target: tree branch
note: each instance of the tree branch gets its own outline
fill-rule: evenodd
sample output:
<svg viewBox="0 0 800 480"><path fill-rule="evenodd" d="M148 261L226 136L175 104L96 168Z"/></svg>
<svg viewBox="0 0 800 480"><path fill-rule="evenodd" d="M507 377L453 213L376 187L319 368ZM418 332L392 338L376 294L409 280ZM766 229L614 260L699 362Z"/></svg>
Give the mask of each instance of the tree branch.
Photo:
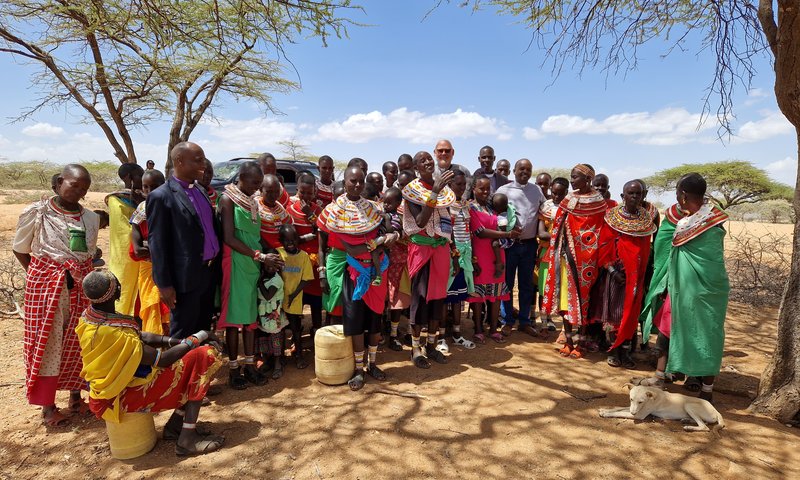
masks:
<svg viewBox="0 0 800 480"><path fill-rule="evenodd" d="M778 29L775 20L773 8L773 0L759 0L758 11L758 18L765 36L774 56L777 56L777 43Z"/></svg>

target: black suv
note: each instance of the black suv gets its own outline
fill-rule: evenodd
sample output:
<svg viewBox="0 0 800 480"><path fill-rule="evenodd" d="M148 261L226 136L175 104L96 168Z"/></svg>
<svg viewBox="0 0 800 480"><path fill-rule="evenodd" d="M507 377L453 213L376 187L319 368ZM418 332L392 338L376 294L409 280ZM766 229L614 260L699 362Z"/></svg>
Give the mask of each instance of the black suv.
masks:
<svg viewBox="0 0 800 480"><path fill-rule="evenodd" d="M311 172L315 177L319 178L318 164L304 161L299 161L277 160L277 173L282 177L285 190L291 195L295 195L297 187L296 182L297 173L305 170ZM211 187L218 191L222 191L227 184L236 182L238 179L238 173L239 167L243 162L256 160L254 158L244 157L241 157L214 164L214 176L211 182Z"/></svg>

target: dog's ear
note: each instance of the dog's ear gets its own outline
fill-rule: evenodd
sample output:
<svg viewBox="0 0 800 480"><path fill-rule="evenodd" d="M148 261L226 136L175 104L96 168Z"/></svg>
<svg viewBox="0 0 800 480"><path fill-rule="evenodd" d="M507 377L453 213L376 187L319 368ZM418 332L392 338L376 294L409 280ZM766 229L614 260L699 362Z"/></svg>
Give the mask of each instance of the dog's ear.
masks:
<svg viewBox="0 0 800 480"><path fill-rule="evenodd" d="M654 398L654 393L651 391L647 391L646 394L647 397L650 398Z"/></svg>
<svg viewBox="0 0 800 480"><path fill-rule="evenodd" d="M629 390L630 390L635 386L634 384L629 382L630 383L626 383L623 385L623 389L626 388Z"/></svg>

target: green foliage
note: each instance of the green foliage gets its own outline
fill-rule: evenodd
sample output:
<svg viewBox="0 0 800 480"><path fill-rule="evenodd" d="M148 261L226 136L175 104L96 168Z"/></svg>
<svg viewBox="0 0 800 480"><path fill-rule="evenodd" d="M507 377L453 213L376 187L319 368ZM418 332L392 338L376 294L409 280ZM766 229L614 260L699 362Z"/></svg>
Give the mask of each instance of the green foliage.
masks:
<svg viewBox="0 0 800 480"><path fill-rule="evenodd" d="M41 190L50 191L51 185L51 179L53 175L61 172L64 166L49 162L35 161L15 162L0 163L0 188L22 190ZM117 175L119 164L111 162L87 162L82 163L89 171L92 177L91 191L111 191L121 188L122 184ZM5 203L28 203L23 201L15 201L24 198L19 195L7 198Z"/></svg>
<svg viewBox="0 0 800 480"><path fill-rule="evenodd" d="M734 160L701 164L687 164L659 171L654 175L645 179L651 191L667 192L675 189L677 182L683 175L694 172L701 174L707 181L707 195L725 209L741 204L761 202L767 200L780 199L787 202L792 202L793 191L789 186L771 180L766 172L745 161Z"/></svg>
<svg viewBox="0 0 800 480"><path fill-rule="evenodd" d="M160 119L171 119L168 147L187 140L204 115L213 116L213 105L223 96L239 101L251 101L272 112L271 95L275 92L286 92L300 86L286 77L284 45L309 37L320 38L324 46L330 36L345 37L352 22L340 16L340 12L354 9L349 0L318 2L310 0L283 1L263 0L58 0L4 0L0 5L0 51L13 55L16 60L39 66L31 81L42 93L40 101L22 114L22 119L45 107L79 106L87 122L94 122L101 128L120 162L136 162L136 153L129 131Z"/></svg>
<svg viewBox="0 0 800 480"><path fill-rule="evenodd" d="M726 211L733 219L741 221L756 221L766 223L795 223L796 219L791 203L781 199L774 199L755 203L735 205Z"/></svg>

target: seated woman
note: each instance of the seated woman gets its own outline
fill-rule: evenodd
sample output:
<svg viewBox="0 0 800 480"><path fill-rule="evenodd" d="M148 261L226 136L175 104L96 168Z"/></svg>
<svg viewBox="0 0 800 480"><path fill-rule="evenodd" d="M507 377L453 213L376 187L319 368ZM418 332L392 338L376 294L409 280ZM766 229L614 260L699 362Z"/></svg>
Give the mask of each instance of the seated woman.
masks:
<svg viewBox="0 0 800 480"><path fill-rule="evenodd" d="M89 408L99 418L113 422L120 422L120 415L129 412L154 412L176 409L164 428L164 439L177 439L175 453L180 456L207 453L219 449L225 441L223 437L199 431L196 424L202 400L221 361L216 346L199 346L208 341L216 344L216 337L203 330L183 340L141 331L140 322L133 317L115 313L114 305L122 290L117 279L111 272L98 270L87 274L82 283L85 294L92 304L85 311L76 328L80 343L83 368L80 375L89 383L90 395Z"/></svg>

